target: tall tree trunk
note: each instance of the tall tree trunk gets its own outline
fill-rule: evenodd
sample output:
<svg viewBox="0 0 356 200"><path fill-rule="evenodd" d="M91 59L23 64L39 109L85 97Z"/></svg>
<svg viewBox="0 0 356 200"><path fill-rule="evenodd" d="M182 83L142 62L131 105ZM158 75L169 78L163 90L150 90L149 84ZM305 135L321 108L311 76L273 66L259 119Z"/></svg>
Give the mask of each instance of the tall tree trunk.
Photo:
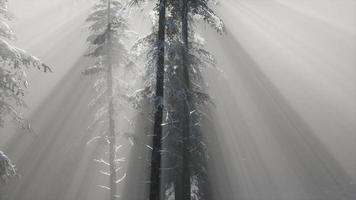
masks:
<svg viewBox="0 0 356 200"><path fill-rule="evenodd" d="M181 13L182 29L182 38L183 42L182 53L183 78L183 81L186 93L186 98L183 107L183 144L182 167L182 193L181 197L184 198L181 200L191 200L191 173L189 165L190 165L190 155L189 151L190 147L190 135L191 131L190 112L190 106L191 102L189 68L188 53L189 49L188 44L188 0L182 0L182 9Z"/></svg>
<svg viewBox="0 0 356 200"><path fill-rule="evenodd" d="M166 0L160 0L159 5L159 12L158 33L157 48L158 54L156 66L156 85L155 104L154 106L155 110L155 114L153 136L152 153L151 162L150 195L150 200L159 200L161 193L161 163L162 133L163 111L163 105L164 83L164 67L165 45L164 46L165 38L166 16Z"/></svg>
<svg viewBox="0 0 356 200"><path fill-rule="evenodd" d="M116 200L116 194L117 196L116 187L116 181L117 177L116 173L115 154L115 148L116 140L115 131L115 127L113 118L114 114L114 107L113 102L114 101L110 100L109 111L110 118L109 131L110 131L109 136L109 140L110 144L109 149L109 153L110 173L110 200Z"/></svg>
<svg viewBox="0 0 356 200"><path fill-rule="evenodd" d="M109 104L108 110L109 124L109 130L108 134L109 142L109 153L110 175L110 200L116 200L117 191L116 182L117 176L116 172L115 155L116 138L115 131L114 112L113 91L113 71L111 51L112 50L111 23L112 23L111 18L111 0L108 0L108 26L107 51L108 49L107 56L107 62L108 67L107 74L107 84Z"/></svg>
<svg viewBox="0 0 356 200"><path fill-rule="evenodd" d="M109 130L108 134L109 142L109 154L110 174L110 200L115 200L117 195L116 188L116 182L117 176L116 172L115 155L116 138L115 131L114 113L113 92L113 83L112 64L109 58L109 60L107 78L108 91L109 101L108 116L109 114Z"/></svg>
<svg viewBox="0 0 356 200"><path fill-rule="evenodd" d="M116 138L115 131L114 113L113 97L112 86L112 66L110 63L109 71L108 75L110 75L108 79L109 80L111 80L108 88L110 92L109 113L109 118L110 116L109 123L109 154L110 174L110 200L116 200L117 191L116 182L117 176L116 172L115 155Z"/></svg>

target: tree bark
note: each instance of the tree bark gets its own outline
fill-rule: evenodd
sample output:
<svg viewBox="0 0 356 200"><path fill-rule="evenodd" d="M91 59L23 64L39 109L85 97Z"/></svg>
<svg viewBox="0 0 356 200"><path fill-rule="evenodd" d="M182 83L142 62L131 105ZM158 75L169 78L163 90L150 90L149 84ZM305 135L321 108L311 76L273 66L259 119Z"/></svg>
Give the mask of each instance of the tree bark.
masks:
<svg viewBox="0 0 356 200"><path fill-rule="evenodd" d="M189 151L190 147L190 138L191 128L190 115L191 93L189 71L189 67L188 54L189 50L188 37L188 0L182 0L181 20L182 22L182 38L183 42L182 53L183 78L183 81L186 93L185 101L183 107L183 145L182 168L182 193L181 197L184 198L181 200L191 200L191 182L190 159L190 155Z"/></svg>
<svg viewBox="0 0 356 200"><path fill-rule="evenodd" d="M164 46L165 38L166 16L166 0L160 0L159 5L159 18L158 27L157 53L156 74L156 83L155 106L154 104L155 111L154 128L153 133L152 148L150 183L150 200L159 200L161 195L161 160L162 138L162 133L163 111L163 105L164 83L164 67L165 45Z"/></svg>

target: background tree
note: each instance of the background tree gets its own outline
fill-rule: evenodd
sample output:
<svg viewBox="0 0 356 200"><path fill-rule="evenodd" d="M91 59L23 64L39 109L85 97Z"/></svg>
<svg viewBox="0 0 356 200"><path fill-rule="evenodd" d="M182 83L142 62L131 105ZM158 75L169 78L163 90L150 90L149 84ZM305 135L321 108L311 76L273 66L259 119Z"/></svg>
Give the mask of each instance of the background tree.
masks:
<svg viewBox="0 0 356 200"><path fill-rule="evenodd" d="M110 199L113 200L119 197L116 190L117 184L125 178L126 174L124 174L118 179L119 163L124 161L124 158L117 157L117 151L122 147L116 142L118 134L124 135L130 126L117 127L118 122L129 119L126 115L128 104L126 100L129 93L135 80L128 74L132 65L123 41L128 38L128 27L126 19L126 6L121 1L115 0L100 0L93 8L93 11L87 19L87 22L91 24L89 27L90 34L87 40L89 44L89 48L87 56L93 57L95 61L95 66L87 67L82 74L94 76L93 86L96 92L96 98L95 96L90 104L96 109L94 120L90 127L92 133L94 133L94 137L88 142L97 141L108 144L109 148L109 157L107 162L105 159L95 160L105 165L109 166L109 172L100 171L101 173L110 176L110 186L99 186L110 189Z"/></svg>

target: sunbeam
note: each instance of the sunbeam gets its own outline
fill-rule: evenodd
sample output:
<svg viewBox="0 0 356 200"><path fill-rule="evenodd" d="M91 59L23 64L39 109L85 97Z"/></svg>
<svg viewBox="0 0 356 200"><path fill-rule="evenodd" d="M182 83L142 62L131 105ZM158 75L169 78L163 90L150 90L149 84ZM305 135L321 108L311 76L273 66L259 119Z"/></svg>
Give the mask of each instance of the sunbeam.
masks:
<svg viewBox="0 0 356 200"><path fill-rule="evenodd" d="M16 166L18 176L13 178L5 185L0 184L0 200L70 200L119 199L137 200L184 199L184 173L188 171L189 190L192 200L356 200L356 53L356 0L230 0L208 1L224 24L224 32L220 32L217 17L207 23L200 22L192 10L188 18L194 22L188 25L187 47L179 35L183 30L184 19L177 18L176 1L167 0L165 39L162 44L157 40L162 22L158 14L160 10L152 11L152 1L129 7L129 12L120 11L114 18L127 17L129 33L127 38L120 38L120 44L135 47L126 47L128 54L136 54L128 62L119 66L135 67L136 72L112 73L120 88L126 87L127 94L117 94L115 87L107 99L122 98L130 102L120 104L114 113L118 118L112 136L106 131L98 133L99 128L95 128L92 134L88 129L94 116L100 112L89 106L97 91L96 78L83 76L85 67L106 65L116 59L106 55L85 56L93 45L102 44L99 37L107 37L102 47L109 52L115 52L108 46L111 32L110 5L108 9L108 29L103 34L92 31L96 38L90 43L87 19L93 10L104 6L92 7L100 0L10 0L9 10L17 17L10 23L17 35L17 40L13 44L26 50L51 67L52 73L44 75L35 71L28 71L29 87L24 98L29 108L21 110L32 126L34 133L18 129L10 120L6 126L0 128L0 147ZM199 60L202 53L217 65L203 70L196 83L190 71L178 70L193 54L196 58L190 65L204 63ZM109 148L111 136L116 138L115 158L117 191L114 198L109 180L113 173ZM162 70L167 76L162 79L164 95L157 97L158 70L151 66L159 66L159 50L163 45L166 49ZM157 199L152 199L153 173L155 151L162 157L158 166L160 173ZM162 145L159 150L155 146L157 115L158 108L162 108L161 138L157 139ZM212 102L201 106L193 89L202 88L200 95ZM198 173L193 170L198 164L203 165L204 172ZM205 46L207 49L196 54L192 51ZM202 158L196 158L194 152L197 148ZM182 104L173 95L186 99ZM188 118L184 118L187 109L191 109ZM194 119L195 112L204 117ZM126 59L120 52L120 62ZM185 138L186 129L191 135ZM201 37L205 44L198 44ZM183 73L187 73L189 85L186 78ZM0 94L0 113L2 100ZM187 123L194 128L185 127ZM192 49L189 55L188 47Z"/></svg>

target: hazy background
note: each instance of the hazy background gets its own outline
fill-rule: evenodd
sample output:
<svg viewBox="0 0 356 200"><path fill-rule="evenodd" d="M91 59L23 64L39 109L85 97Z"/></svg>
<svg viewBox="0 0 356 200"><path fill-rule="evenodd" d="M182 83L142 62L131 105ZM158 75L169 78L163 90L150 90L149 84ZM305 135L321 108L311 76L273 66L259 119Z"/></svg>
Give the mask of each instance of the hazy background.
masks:
<svg viewBox="0 0 356 200"><path fill-rule="evenodd" d="M355 200L356 175L356 0L221 0L216 9L226 24L226 34L218 35L206 25L197 26L205 40L208 49L216 55L220 72L208 69L206 76L210 92L216 105L212 108L212 125L216 131L207 131L213 140L211 166L212 180L218 199L263 200ZM89 63L82 56L85 49L86 29L84 21L87 16L92 1L82 0L11 0L10 9L17 17L12 23L18 37L16 45L27 50L52 66L54 73L50 74L30 73L30 90L26 97L30 110L24 111L30 118L34 128L41 137L36 138L28 134L18 133L10 126L0 130L0 147L11 156L23 177L8 188L10 200L91 199L102 198L106 193L94 186L102 181L96 173L98 168L91 160L101 152L95 147L82 148L80 142L85 136L85 128L88 122L87 116L90 112L87 106L90 90L80 76L81 67ZM134 30L146 33L149 24L146 16L135 16ZM122 154L130 155L128 150Z"/></svg>

